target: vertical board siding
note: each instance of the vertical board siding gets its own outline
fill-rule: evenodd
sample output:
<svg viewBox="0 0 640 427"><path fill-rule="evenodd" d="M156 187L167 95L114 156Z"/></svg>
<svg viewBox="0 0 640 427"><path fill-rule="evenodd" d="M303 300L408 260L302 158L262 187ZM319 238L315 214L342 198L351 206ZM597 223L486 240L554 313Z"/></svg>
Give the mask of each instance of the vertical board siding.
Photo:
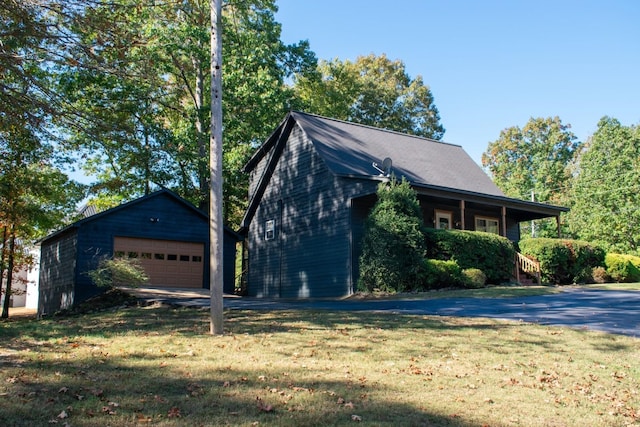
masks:
<svg viewBox="0 0 640 427"><path fill-rule="evenodd" d="M76 268L77 236L76 230L72 229L61 235L56 239L42 244L39 273L38 300L38 316L53 314L62 309L66 309L72 306L74 302L75 272Z"/></svg>
<svg viewBox="0 0 640 427"><path fill-rule="evenodd" d="M104 292L93 284L87 273L96 268L101 260L112 257L115 236L123 237L178 241L203 244L204 248L203 276L202 287L209 288L209 226L207 215L196 210L168 191L163 190L124 205L75 223L72 236L67 233L56 234L43 241L40 274L40 306L46 315ZM224 291L231 293L235 286L235 248L238 236L225 229L223 241L224 249Z"/></svg>
<svg viewBox="0 0 640 427"><path fill-rule="evenodd" d="M292 132L249 228L250 264L248 291L250 295L263 297L300 298L334 297L347 295L353 292L351 269L351 235L350 200L360 192L375 191L375 184L363 189L363 183L356 180L344 179L334 176L329 170L301 129L297 125ZM265 225L267 220L275 220L276 232L273 240L265 240ZM267 160L266 155L257 169L262 170Z"/></svg>
<svg viewBox="0 0 640 427"><path fill-rule="evenodd" d="M79 228L78 235L78 267L76 275L76 300L81 301L102 292L92 284L86 272L95 269L101 260L113 256L114 236L182 241L197 243L203 243L205 247L204 256L207 260L209 256L208 237L208 223L205 217L198 214L185 206L176 199L167 194L160 194L155 197L149 197L139 203L132 204L124 209L117 209L92 221L88 221ZM209 276L209 269L203 264L203 285L208 284Z"/></svg>

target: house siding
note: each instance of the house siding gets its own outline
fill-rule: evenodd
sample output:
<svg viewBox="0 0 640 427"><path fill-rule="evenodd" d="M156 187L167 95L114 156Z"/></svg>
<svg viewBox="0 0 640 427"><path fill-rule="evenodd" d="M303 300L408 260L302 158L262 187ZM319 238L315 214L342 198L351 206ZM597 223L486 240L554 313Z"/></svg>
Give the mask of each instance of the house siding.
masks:
<svg viewBox="0 0 640 427"><path fill-rule="evenodd" d="M331 173L301 129L296 126L290 136L249 228L250 243L248 292L250 296L290 298L311 298L345 296L353 292L351 230L351 199L360 195L375 192L375 183L337 177ZM274 239L265 240L265 227L268 220L273 220L275 224ZM255 170L262 171L271 156L265 156Z"/></svg>
<svg viewBox="0 0 640 427"><path fill-rule="evenodd" d="M207 216L186 204L165 190L77 222L71 229L53 235L42 242L40 272L40 299L39 308L40 314L50 314L104 292L92 283L87 273L96 268L101 260L112 257L115 237L124 237L199 243L204 247L203 277L202 288L209 288L210 271L209 266L209 226ZM231 293L235 290L235 257L236 245L239 236L225 228L223 240L224 266L224 292Z"/></svg>
<svg viewBox="0 0 640 427"><path fill-rule="evenodd" d="M96 268L101 260L113 256L114 236L182 241L205 244L204 258L209 259L208 234L208 223L206 219L186 209L179 201L168 195L159 195L137 203L133 204L125 209L118 209L95 220L86 222L78 231L78 267L76 271L76 298L79 302L102 292L91 281L86 273ZM203 262L203 287L209 283L209 272ZM152 222L150 218L158 218L157 222Z"/></svg>
<svg viewBox="0 0 640 427"><path fill-rule="evenodd" d="M41 254L39 276L38 316L53 314L57 311L71 307L74 302L74 290L76 270L77 236L77 230L72 229L67 232L41 245Z"/></svg>

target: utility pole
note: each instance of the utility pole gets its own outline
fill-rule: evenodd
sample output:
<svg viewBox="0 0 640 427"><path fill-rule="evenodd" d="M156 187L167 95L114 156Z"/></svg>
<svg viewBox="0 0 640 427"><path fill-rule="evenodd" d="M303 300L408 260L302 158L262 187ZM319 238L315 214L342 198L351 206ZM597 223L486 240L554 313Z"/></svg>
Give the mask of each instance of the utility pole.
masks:
<svg viewBox="0 0 640 427"><path fill-rule="evenodd" d="M534 238L535 238L535 222L533 219L531 222L531 237ZM531 201L534 202L535 202L535 191L533 188L531 191Z"/></svg>
<svg viewBox="0 0 640 427"><path fill-rule="evenodd" d="M221 82L222 64L221 10L221 0L211 0L211 129L209 153L210 181L209 229L210 243L210 312L211 316L210 331L212 335L223 335L223 245L222 184L222 90Z"/></svg>

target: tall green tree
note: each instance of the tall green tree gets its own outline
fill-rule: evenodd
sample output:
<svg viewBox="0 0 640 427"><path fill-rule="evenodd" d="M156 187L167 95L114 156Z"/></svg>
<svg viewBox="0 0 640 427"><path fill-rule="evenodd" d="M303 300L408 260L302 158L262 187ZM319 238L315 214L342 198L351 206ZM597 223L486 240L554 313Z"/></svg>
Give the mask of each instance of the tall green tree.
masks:
<svg viewBox="0 0 640 427"><path fill-rule="evenodd" d="M207 161L210 120L209 0L187 0L151 3L138 0L121 0L116 3L104 0L95 0L90 7L75 8L65 23L77 37L73 58L61 68L61 87L69 96L69 115L81 116L81 126L69 126L76 147L82 150L86 169L98 177L98 188L127 199L149 190L151 182L168 187L202 207L207 205L209 172ZM288 109L293 93L284 83L287 76L314 68L316 62L305 41L291 46L280 41L280 25L274 20L275 0L228 1L223 7L223 101L225 134L224 149L224 206L227 223L238 223L244 209L248 180L240 171L255 145L266 137Z"/></svg>
<svg viewBox="0 0 640 427"><path fill-rule="evenodd" d="M83 195L82 188L71 181L59 168L65 159L59 156L55 149L56 135L51 130L51 118L56 112L59 100L52 89L48 65L53 61L51 55L57 49L56 36L46 9L40 2L7 0L0 5L0 239L0 276L6 286L2 290L5 296L1 317L7 318L14 272L29 262L22 249L62 222Z"/></svg>
<svg viewBox="0 0 640 427"><path fill-rule="evenodd" d="M571 178L571 167L575 154L580 150L581 144L570 130L570 125L566 125L557 117L551 118L531 118L523 128L516 126L501 131L499 139L490 143L482 156L482 164L489 172L497 186L508 196L528 200L561 205L568 203L568 183ZM541 220L536 235L541 236L557 236L555 221ZM523 228L523 235L530 234L526 224Z"/></svg>
<svg viewBox="0 0 640 427"><path fill-rule="evenodd" d="M406 71L404 63L398 60L392 61L384 55L378 56L372 55L360 56L354 62L335 59L331 61L320 61L315 74L296 77L295 90L302 108L308 112L330 117L398 131L439 140L443 137L445 130L440 121L439 113L434 103L434 97L429 87L424 84L421 76L411 78Z"/></svg>
<svg viewBox="0 0 640 427"><path fill-rule="evenodd" d="M569 219L571 229L580 239L604 244L608 249L625 253L640 254L640 179L640 125L623 126L616 118L604 117L599 122L596 131L589 139L579 157L572 190L572 204Z"/></svg>

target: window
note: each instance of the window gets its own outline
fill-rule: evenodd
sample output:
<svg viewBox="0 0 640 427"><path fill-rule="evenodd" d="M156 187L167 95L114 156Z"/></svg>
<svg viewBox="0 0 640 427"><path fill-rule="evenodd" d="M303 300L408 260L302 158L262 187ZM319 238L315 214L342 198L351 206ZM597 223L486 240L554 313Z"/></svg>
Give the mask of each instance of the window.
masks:
<svg viewBox="0 0 640 427"><path fill-rule="evenodd" d="M192 258L192 262L202 262L202 257L200 256L193 255Z"/></svg>
<svg viewBox="0 0 640 427"><path fill-rule="evenodd" d="M498 219L493 218L481 217L475 217L475 230L478 231L491 233L495 234L499 234L499 223Z"/></svg>
<svg viewBox="0 0 640 427"><path fill-rule="evenodd" d="M142 259L151 259L152 255L151 253L143 252L139 254Z"/></svg>
<svg viewBox="0 0 640 427"><path fill-rule="evenodd" d="M271 240L275 238L275 220L267 220L265 226L265 240Z"/></svg>
<svg viewBox="0 0 640 427"><path fill-rule="evenodd" d="M178 258L177 254L167 254L167 260L170 261L176 261Z"/></svg>
<svg viewBox="0 0 640 427"><path fill-rule="evenodd" d="M181 260L179 261L187 261L187 263L190 259L190 256L188 255L180 255L179 259Z"/></svg>
<svg viewBox="0 0 640 427"><path fill-rule="evenodd" d="M165 258L165 254L161 253L155 253L154 255L154 259L159 260L164 260Z"/></svg>
<svg viewBox="0 0 640 427"><path fill-rule="evenodd" d="M125 252L123 251L115 251L114 256L114 258L124 258L125 256Z"/></svg>
<svg viewBox="0 0 640 427"><path fill-rule="evenodd" d="M435 229L452 229L452 213L447 211L441 211L435 210Z"/></svg>

